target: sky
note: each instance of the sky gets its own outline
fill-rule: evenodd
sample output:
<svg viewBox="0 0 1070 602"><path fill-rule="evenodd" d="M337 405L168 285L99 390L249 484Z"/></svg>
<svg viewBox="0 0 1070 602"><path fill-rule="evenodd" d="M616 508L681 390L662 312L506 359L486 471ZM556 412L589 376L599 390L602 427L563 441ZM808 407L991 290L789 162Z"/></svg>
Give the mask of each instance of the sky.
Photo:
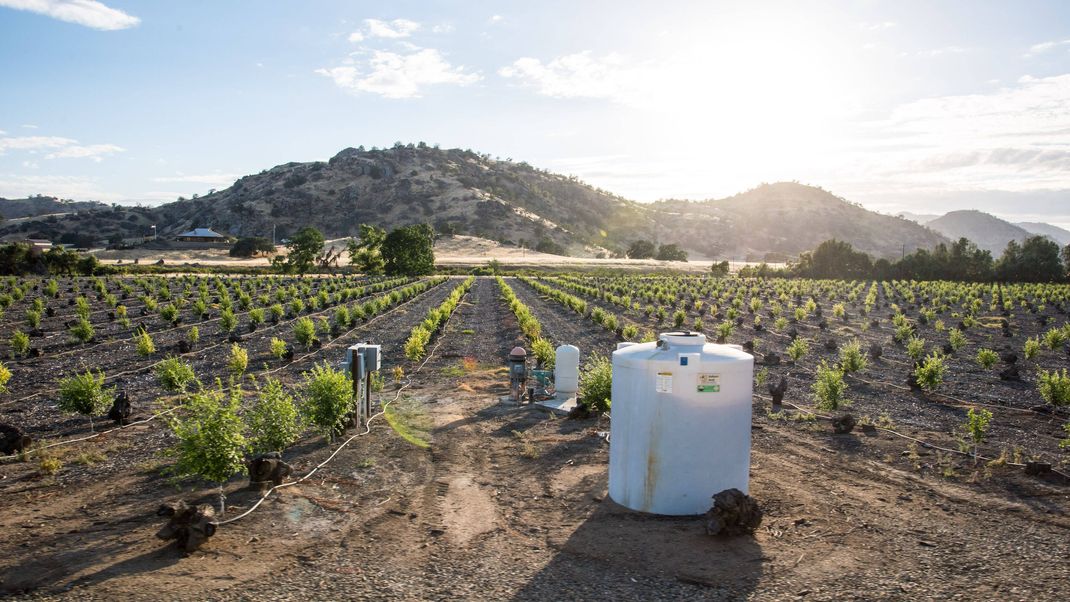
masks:
<svg viewBox="0 0 1070 602"><path fill-rule="evenodd" d="M676 1L328 1L266 1L0 0L0 197L18 197L37 193L81 200L153 204L229 186L236 179L286 162L326 160L347 146L385 147L399 141L467 148L570 175L634 200L722 198L767 182L793 180L818 186L877 211L935 214L958 209L980 209L1017 221L1047 221L1070 229L1070 3L1059 1Z"/></svg>

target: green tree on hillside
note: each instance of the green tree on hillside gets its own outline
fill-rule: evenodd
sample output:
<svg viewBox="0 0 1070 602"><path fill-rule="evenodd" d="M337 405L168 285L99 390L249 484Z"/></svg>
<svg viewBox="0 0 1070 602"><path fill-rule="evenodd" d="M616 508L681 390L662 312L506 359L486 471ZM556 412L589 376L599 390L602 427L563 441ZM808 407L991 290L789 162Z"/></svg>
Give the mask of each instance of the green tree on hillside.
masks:
<svg viewBox="0 0 1070 602"><path fill-rule="evenodd" d="M384 273L385 263L382 253L382 247L387 235L384 229L366 224L359 225L360 233L358 238L350 238L346 245L351 264L360 273L372 275Z"/></svg>
<svg viewBox="0 0 1070 602"><path fill-rule="evenodd" d="M646 240L637 240L628 247L627 256L632 259L649 259L654 257L656 253L656 247L653 242Z"/></svg>
<svg viewBox="0 0 1070 602"><path fill-rule="evenodd" d="M687 261L687 253L676 244L664 244L659 248L656 259L664 261Z"/></svg>
<svg viewBox="0 0 1070 602"><path fill-rule="evenodd" d="M1032 236L1020 244L1013 240L1009 242L1002 256L996 264L995 269L997 278L1004 281L1049 282L1061 280L1064 274L1064 268L1060 259L1060 252L1058 244L1042 236Z"/></svg>
<svg viewBox="0 0 1070 602"><path fill-rule="evenodd" d="M385 238L381 247L381 253L384 264L385 273L391 275L422 275L431 273L434 268L434 257L433 248L434 232L430 225L424 224L419 224L392 230Z"/></svg>
<svg viewBox="0 0 1070 602"><path fill-rule="evenodd" d="M322 253L325 240L323 234L314 227L309 226L303 228L295 234L287 244L288 254L284 257L280 256L273 259L272 264L287 271L293 271L299 273L305 273L311 268Z"/></svg>
<svg viewBox="0 0 1070 602"><path fill-rule="evenodd" d="M229 251L229 255L233 257L240 257L245 258L252 257L258 253L266 253L270 254L275 252L275 248L271 241L262 237L245 237L237 240Z"/></svg>
<svg viewBox="0 0 1070 602"><path fill-rule="evenodd" d="M816 278L858 278L867 276L872 268L872 260L866 253L854 250L851 244L847 242L833 239L822 242L814 251L800 254L798 262L794 266L794 271L800 275Z"/></svg>

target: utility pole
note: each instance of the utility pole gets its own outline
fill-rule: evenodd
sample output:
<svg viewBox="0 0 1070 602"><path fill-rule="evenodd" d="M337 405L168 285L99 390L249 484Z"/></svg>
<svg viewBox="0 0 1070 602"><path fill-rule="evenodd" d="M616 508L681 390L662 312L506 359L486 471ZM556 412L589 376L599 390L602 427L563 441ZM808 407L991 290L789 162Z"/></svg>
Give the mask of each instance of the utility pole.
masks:
<svg viewBox="0 0 1070 602"><path fill-rule="evenodd" d="M272 228L272 245L275 246L276 230L276 224L273 223Z"/></svg>

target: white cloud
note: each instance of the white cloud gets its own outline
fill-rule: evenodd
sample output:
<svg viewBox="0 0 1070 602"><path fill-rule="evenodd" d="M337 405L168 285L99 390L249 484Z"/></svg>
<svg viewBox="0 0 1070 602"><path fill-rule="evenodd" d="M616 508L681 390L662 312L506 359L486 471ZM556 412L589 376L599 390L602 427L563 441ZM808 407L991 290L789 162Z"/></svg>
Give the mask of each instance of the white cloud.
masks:
<svg viewBox="0 0 1070 602"><path fill-rule="evenodd" d="M21 126L22 128L31 129L38 129L38 126L34 124L22 124ZM1 135L4 132L0 132Z"/></svg>
<svg viewBox="0 0 1070 602"><path fill-rule="evenodd" d="M365 92L377 94L387 98L408 98L419 97L424 88L434 85L468 85L481 79L480 75L466 72L464 67L450 65L436 49L419 49L407 54L376 50L366 62L329 68L316 69L315 73L331 78L338 87L353 92Z"/></svg>
<svg viewBox="0 0 1070 602"><path fill-rule="evenodd" d="M850 167L879 188L922 191L975 190L1000 190L1020 192L1070 188L1070 74L1043 78L1023 77L1014 84L987 93L929 98L905 104L895 109L887 120L862 126L861 134L867 142L861 152L853 154L858 161Z"/></svg>
<svg viewBox="0 0 1070 602"><path fill-rule="evenodd" d="M59 20L73 23L100 30L118 30L133 27L141 23L139 18L128 14L120 10L109 7L102 3L94 0L0 0L0 6L42 14Z"/></svg>
<svg viewBox="0 0 1070 602"><path fill-rule="evenodd" d="M51 149L59 148L78 143L77 140L63 137L51 136L25 136L21 137L8 137L0 138L0 155L8 150L28 150Z"/></svg>
<svg viewBox="0 0 1070 602"><path fill-rule="evenodd" d="M359 31L355 31L350 33L348 37L348 41L352 43L356 43L360 42L364 40L364 35Z"/></svg>
<svg viewBox="0 0 1070 602"><path fill-rule="evenodd" d="M491 16L488 20L488 24L495 25L501 23L505 18L501 15L496 14Z"/></svg>
<svg viewBox="0 0 1070 602"><path fill-rule="evenodd" d="M453 32L455 28L452 23L441 23L433 26L431 30L434 33L440 34Z"/></svg>
<svg viewBox="0 0 1070 602"><path fill-rule="evenodd" d="M25 151L31 154L35 154L39 151L47 150L51 151L44 157L48 159L75 158L89 158L100 163L103 156L125 151L123 148L113 144L102 144L80 145L76 139L54 136L23 136L21 137L0 137L0 155L9 150Z"/></svg>
<svg viewBox="0 0 1070 602"><path fill-rule="evenodd" d="M376 19L365 19L364 23L367 31L367 35L371 37L388 38L394 39L408 37L413 33L420 29L420 24L411 20L403 19L395 19L391 21L384 21Z"/></svg>
<svg viewBox="0 0 1070 602"><path fill-rule="evenodd" d="M81 200L98 200L108 202L121 200L122 195L101 189L97 181L92 178L76 176L51 175L47 176L4 173L0 173L0 197L9 198L17 198L38 194Z"/></svg>
<svg viewBox="0 0 1070 602"><path fill-rule="evenodd" d="M1065 46L1070 46L1070 39L1058 41L1047 41L1032 45L1024 55L1024 57L1028 58L1046 53L1057 48Z"/></svg>
<svg viewBox="0 0 1070 602"><path fill-rule="evenodd" d="M534 88L539 94L557 98L601 98L624 102L632 102L644 95L643 89L649 87L651 73L648 66L630 63L621 55L613 53L598 58L587 51L578 53L557 57L545 63L538 59L529 57L520 58L497 72L503 77L516 80L522 85Z"/></svg>
<svg viewBox="0 0 1070 602"><path fill-rule="evenodd" d="M45 156L46 159L87 158L100 162L104 156L126 151L123 148L113 144L78 145L74 144L63 147Z"/></svg>

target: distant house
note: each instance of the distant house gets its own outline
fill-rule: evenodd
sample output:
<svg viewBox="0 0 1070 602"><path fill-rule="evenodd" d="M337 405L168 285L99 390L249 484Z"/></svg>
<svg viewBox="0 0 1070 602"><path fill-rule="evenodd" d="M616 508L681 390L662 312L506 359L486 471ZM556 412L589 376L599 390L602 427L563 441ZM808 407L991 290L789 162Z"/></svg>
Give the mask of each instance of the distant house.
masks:
<svg viewBox="0 0 1070 602"><path fill-rule="evenodd" d="M35 253L44 253L51 249L53 245L50 240L38 239L26 239L22 242L31 246L31 251Z"/></svg>
<svg viewBox="0 0 1070 602"><path fill-rule="evenodd" d="M176 236L176 240L184 242L219 243L226 242L229 238L224 235L207 228L197 228L187 232L181 233Z"/></svg>

